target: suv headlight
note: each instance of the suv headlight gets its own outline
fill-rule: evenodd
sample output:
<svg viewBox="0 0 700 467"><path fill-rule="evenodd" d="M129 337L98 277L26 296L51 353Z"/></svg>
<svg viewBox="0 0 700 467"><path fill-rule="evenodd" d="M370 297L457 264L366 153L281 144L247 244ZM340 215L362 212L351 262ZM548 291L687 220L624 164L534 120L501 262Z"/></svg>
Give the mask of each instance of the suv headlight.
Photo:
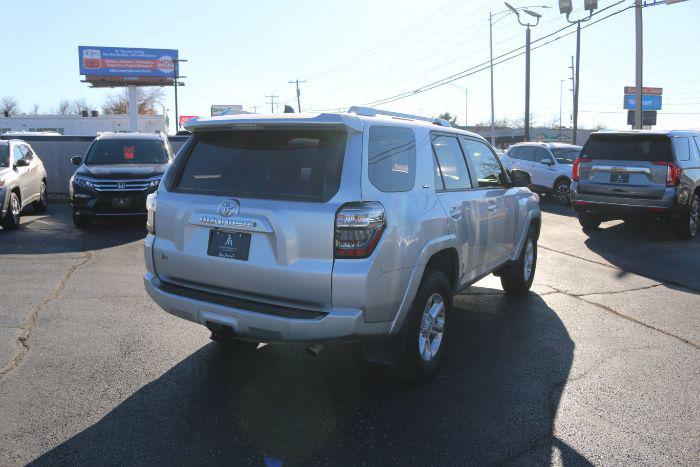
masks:
<svg viewBox="0 0 700 467"><path fill-rule="evenodd" d="M74 177L73 179L73 183L78 186L88 188L92 188L93 186L93 181L89 179L81 177Z"/></svg>

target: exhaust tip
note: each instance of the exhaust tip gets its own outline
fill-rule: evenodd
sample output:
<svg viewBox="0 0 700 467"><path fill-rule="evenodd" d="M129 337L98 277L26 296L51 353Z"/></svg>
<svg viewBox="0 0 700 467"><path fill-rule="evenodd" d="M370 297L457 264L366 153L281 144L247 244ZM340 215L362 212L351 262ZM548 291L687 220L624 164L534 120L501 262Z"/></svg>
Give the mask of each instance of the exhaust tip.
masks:
<svg viewBox="0 0 700 467"><path fill-rule="evenodd" d="M311 355L316 356L322 351L323 347L324 346L320 343L315 343L310 345L304 350Z"/></svg>

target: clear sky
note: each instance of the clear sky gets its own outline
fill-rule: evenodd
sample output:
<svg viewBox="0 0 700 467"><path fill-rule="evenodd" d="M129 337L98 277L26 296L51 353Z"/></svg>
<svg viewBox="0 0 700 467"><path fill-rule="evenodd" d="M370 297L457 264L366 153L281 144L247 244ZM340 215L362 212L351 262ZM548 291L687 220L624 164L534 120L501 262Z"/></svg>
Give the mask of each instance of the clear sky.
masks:
<svg viewBox="0 0 700 467"><path fill-rule="evenodd" d="M1 0L3 67L0 77L0 96L14 96L26 113L36 102L42 113L51 111L61 99L84 98L98 110L109 90L92 89L79 81L77 45L125 46L179 49L186 86L181 89L179 110L182 115L208 115L211 104L242 104L246 110L270 111L265 95L278 95L280 103L296 104L292 79L302 79L302 109L334 109L363 104L410 91L488 60L488 15L505 9L501 0L356 0L343 2L316 0L197 1L159 0L114 2ZM644 85L663 87L663 109L658 116L658 128L700 128L700 0L689 0L683 3L644 8ZM580 126L625 127L626 113L622 108L624 85L634 85L634 10L630 9L582 30ZM572 101L569 65L575 50L575 34L532 51L531 109L535 124L550 124L558 118L562 86L564 124L569 124ZM465 86L468 90L468 124L488 121L490 117L488 69L448 85L384 105L389 110L434 115L447 111L457 115L459 125L465 122ZM524 108L524 56L495 66L495 96L496 118L522 119ZM525 31L510 14L494 25L494 56L524 45ZM554 0L512 0L513 6L547 5L540 24L531 31L533 41L567 25ZM174 110L173 92L169 87L164 104L173 120ZM600 18L634 3L627 0L593 18ZM599 9L616 4L619 0L599 0ZM575 9L583 6L583 0L573 0Z"/></svg>

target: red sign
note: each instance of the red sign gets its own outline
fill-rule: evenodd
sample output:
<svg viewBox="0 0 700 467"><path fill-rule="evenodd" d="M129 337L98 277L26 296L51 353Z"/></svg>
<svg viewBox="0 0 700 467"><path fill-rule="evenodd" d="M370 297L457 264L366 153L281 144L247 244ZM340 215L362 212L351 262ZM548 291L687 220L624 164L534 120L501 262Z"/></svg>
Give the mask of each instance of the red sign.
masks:
<svg viewBox="0 0 700 467"><path fill-rule="evenodd" d="M179 126L181 127L185 125L189 120L194 119L199 117L197 116L190 116L183 115L179 116Z"/></svg>
<svg viewBox="0 0 700 467"><path fill-rule="evenodd" d="M651 87L642 87L642 95L662 95L663 88ZM624 89L624 94L636 94L636 86L626 86Z"/></svg>
<svg viewBox="0 0 700 467"><path fill-rule="evenodd" d="M133 145L131 146L124 146L123 151L124 159L127 160L133 160L134 158L134 147Z"/></svg>

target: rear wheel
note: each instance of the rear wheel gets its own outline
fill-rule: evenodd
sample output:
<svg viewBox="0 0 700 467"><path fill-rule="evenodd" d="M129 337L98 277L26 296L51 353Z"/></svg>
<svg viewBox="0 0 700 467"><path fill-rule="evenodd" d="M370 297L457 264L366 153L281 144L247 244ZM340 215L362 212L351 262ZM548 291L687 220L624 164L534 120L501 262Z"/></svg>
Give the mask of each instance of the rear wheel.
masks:
<svg viewBox="0 0 700 467"><path fill-rule="evenodd" d="M432 376L437 370L446 353L447 341L453 297L453 292L448 279L443 272L435 270L426 270L426 275L419 288L412 308L402 331L402 336L405 340L405 354L394 367L397 376L405 380L413 382L421 382Z"/></svg>
<svg viewBox="0 0 700 467"><path fill-rule="evenodd" d="M584 231L589 231L593 230L598 229L601 223L602 223L602 219L600 215L590 213L582 212L578 212L578 220Z"/></svg>
<svg viewBox="0 0 700 467"><path fill-rule="evenodd" d="M571 182L567 179L562 179L555 184L554 191L554 195L557 201L560 205L567 206L571 206L570 193L570 184Z"/></svg>
<svg viewBox="0 0 700 467"><path fill-rule="evenodd" d="M527 293L531 288L535 272L537 260L537 241L534 229L530 229L521 253L517 261L513 263L505 270L501 272L501 283L504 290L508 295L521 295Z"/></svg>
<svg viewBox="0 0 700 467"><path fill-rule="evenodd" d="M672 221L672 228L677 237L685 239L693 238L697 235L698 229L698 224L700 221L700 194L695 193L692 197L688 208L684 210L679 219Z"/></svg>
<svg viewBox="0 0 700 467"><path fill-rule="evenodd" d="M44 212L47 210L48 206L47 188L45 182L42 181L40 191L40 199L32 203L32 206L35 212Z"/></svg>
<svg viewBox="0 0 700 467"><path fill-rule="evenodd" d="M83 228L89 225L91 221L91 217L83 215L78 215L76 211L74 210L73 209L72 216L73 222L75 227L79 228Z"/></svg>
<svg viewBox="0 0 700 467"><path fill-rule="evenodd" d="M21 204L19 198L15 192L9 192L8 208L5 216L2 220L2 225L5 230L14 230L19 227L20 223Z"/></svg>

